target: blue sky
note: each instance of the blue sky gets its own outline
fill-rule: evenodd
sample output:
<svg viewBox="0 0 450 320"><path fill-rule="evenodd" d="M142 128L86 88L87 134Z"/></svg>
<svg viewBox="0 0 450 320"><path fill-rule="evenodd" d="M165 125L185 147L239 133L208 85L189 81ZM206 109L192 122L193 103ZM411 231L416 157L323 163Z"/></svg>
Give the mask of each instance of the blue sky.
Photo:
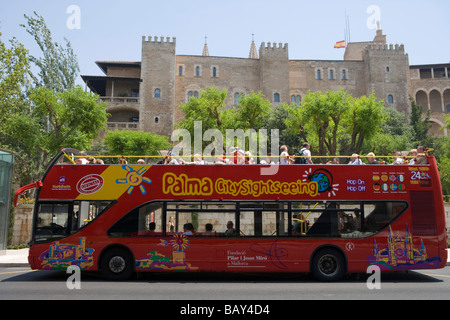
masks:
<svg viewBox="0 0 450 320"><path fill-rule="evenodd" d="M369 0L328 1L272 0L168 0L162 1L124 0L15 0L0 3L0 30L3 43L15 36L35 55L39 54L33 39L19 25L25 23L24 13L31 16L34 10L43 16L52 32L54 41L63 42L64 36L70 41L78 57L82 75L102 75L101 71L94 63L98 60L113 60L140 61L142 35L173 36L177 38L177 55L201 55L206 35L211 56L248 57L253 32L258 49L261 42L289 42L289 59L308 60L343 60L344 49L333 49L334 42L344 40L345 14L350 18L351 42L371 41L376 31L368 28L367 21L374 20L375 11L366 12L371 5L375 5L379 10L383 32L387 35L388 43L404 44L412 65L419 64L450 63L450 0ZM66 22L71 19L73 12L66 13L70 5L75 5L80 9L79 28L69 29Z"/></svg>

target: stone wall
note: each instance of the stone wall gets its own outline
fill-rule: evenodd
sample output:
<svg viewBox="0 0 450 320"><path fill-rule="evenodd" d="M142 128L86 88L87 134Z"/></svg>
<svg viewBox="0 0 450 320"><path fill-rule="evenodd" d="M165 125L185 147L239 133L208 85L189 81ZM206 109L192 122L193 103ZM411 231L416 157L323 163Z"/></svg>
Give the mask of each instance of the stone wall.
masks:
<svg viewBox="0 0 450 320"><path fill-rule="evenodd" d="M11 245L15 245L26 244L31 240L32 224L32 220L33 212L34 205L22 205L19 207L15 207L13 233L12 241Z"/></svg>

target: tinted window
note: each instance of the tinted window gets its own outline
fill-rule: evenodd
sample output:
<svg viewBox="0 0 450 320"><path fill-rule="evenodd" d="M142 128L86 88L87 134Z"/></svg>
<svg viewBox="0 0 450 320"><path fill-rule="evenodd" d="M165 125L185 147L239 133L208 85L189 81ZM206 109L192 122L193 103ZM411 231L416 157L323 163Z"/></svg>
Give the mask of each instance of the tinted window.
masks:
<svg viewBox="0 0 450 320"><path fill-rule="evenodd" d="M112 201L94 201L78 201L62 203L40 203L38 207L38 215L35 227L34 240L39 242L42 241L51 241L65 237L76 232L81 228L89 224L99 216L111 205Z"/></svg>

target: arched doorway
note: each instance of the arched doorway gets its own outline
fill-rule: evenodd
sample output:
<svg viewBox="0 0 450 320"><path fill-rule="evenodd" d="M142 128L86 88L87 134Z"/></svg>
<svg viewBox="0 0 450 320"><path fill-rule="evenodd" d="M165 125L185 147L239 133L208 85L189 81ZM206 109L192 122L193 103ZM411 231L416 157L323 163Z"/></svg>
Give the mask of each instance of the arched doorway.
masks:
<svg viewBox="0 0 450 320"><path fill-rule="evenodd" d="M431 112L441 113L443 112L442 107L442 102L441 93L437 90L432 90L430 93L430 106Z"/></svg>
<svg viewBox="0 0 450 320"><path fill-rule="evenodd" d="M425 112L429 109L428 98L427 94L425 91L421 90L416 93L416 104L422 106L422 108Z"/></svg>

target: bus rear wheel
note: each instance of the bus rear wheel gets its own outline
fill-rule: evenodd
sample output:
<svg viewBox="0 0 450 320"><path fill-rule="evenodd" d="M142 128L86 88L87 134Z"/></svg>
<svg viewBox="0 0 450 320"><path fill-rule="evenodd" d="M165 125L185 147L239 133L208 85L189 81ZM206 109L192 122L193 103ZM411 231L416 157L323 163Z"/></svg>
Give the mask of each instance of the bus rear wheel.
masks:
<svg viewBox="0 0 450 320"><path fill-rule="evenodd" d="M342 254L338 251L334 249L329 248L321 250L315 254L313 259L311 268L313 274L315 278L321 281L331 282L340 280L344 275L346 271L345 264L345 260Z"/></svg>
<svg viewBox="0 0 450 320"><path fill-rule="evenodd" d="M101 262L101 269L106 278L112 280L116 280L120 281L129 279L134 271L133 260L129 251L123 248L114 248L108 250L103 256Z"/></svg>

